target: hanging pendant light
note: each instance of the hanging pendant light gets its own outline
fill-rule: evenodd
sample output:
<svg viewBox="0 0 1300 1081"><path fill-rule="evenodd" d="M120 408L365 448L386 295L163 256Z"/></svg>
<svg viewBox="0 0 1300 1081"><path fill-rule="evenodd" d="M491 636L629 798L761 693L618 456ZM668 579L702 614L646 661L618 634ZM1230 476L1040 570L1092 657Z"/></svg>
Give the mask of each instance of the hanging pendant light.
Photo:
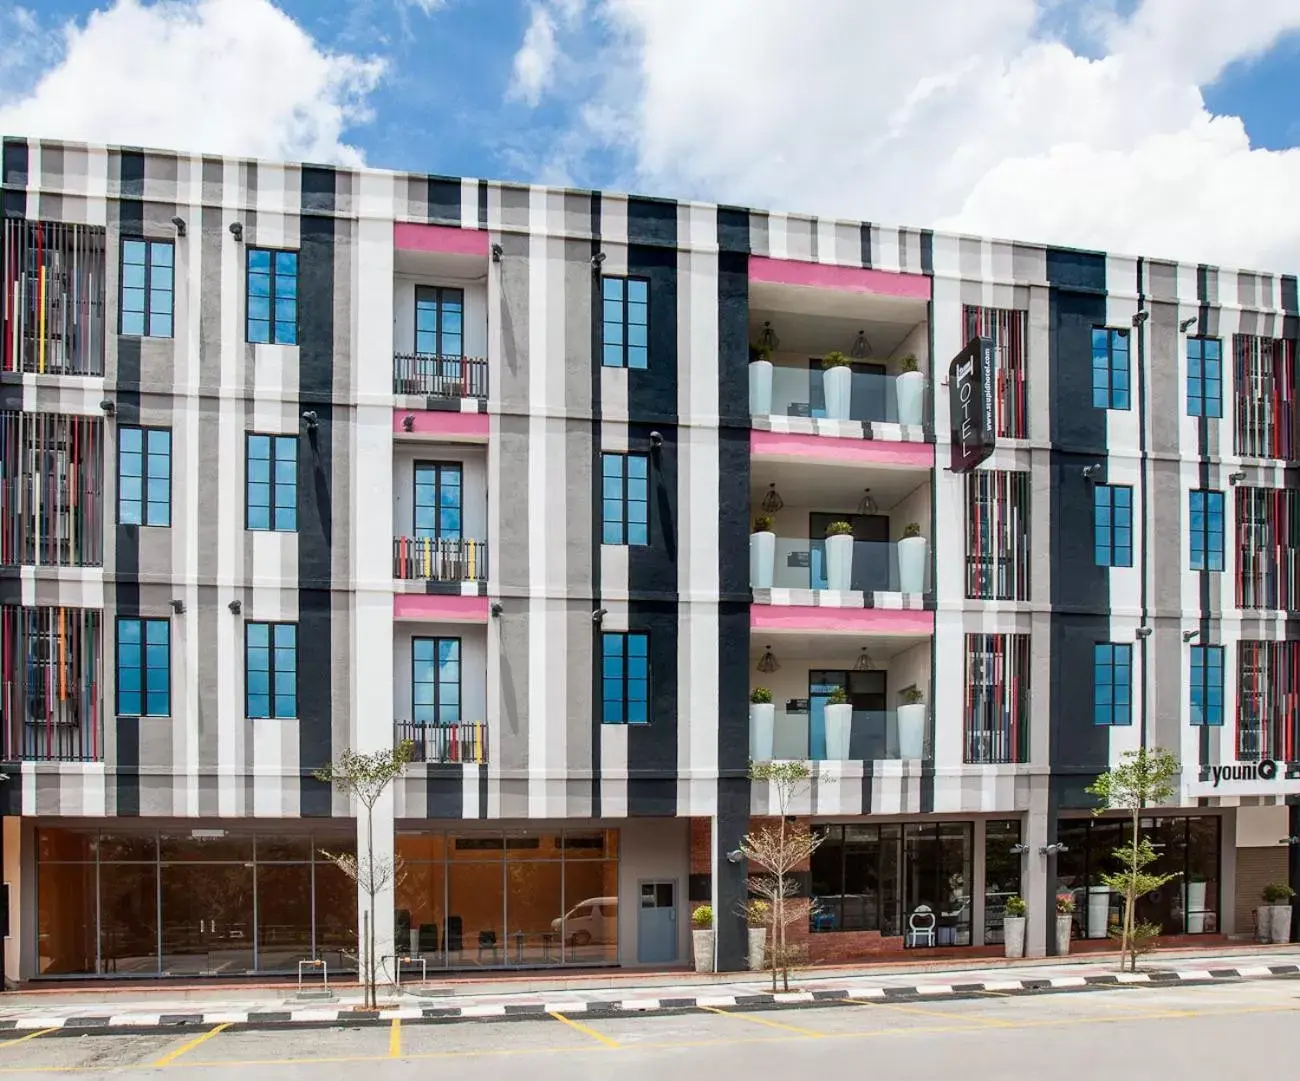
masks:
<svg viewBox="0 0 1300 1081"><path fill-rule="evenodd" d="M765 647L765 651L762 655L757 663L757 671L765 673L771 673L776 671L780 666L770 644Z"/></svg>
<svg viewBox="0 0 1300 1081"><path fill-rule="evenodd" d="M863 496L858 505L858 513L864 515L873 515L877 513L879 509L878 503L871 495L871 490L865 487Z"/></svg>
<svg viewBox="0 0 1300 1081"><path fill-rule="evenodd" d="M874 663L868 652L867 648L864 646L854 664L853 669L855 671L862 672L874 670Z"/></svg>
<svg viewBox="0 0 1300 1081"><path fill-rule="evenodd" d="M873 352L871 344L869 340L866 336L864 330L860 330L857 335L850 350L851 357L855 359L865 359L871 357Z"/></svg>
<svg viewBox="0 0 1300 1081"><path fill-rule="evenodd" d="M769 490L764 496L760 504L761 509L768 514L774 514L780 511L784 507L784 503L776 490L775 482L769 484Z"/></svg>
<svg viewBox="0 0 1300 1081"><path fill-rule="evenodd" d="M774 351L779 347L780 340L772 328L770 321L765 321L763 327L758 336L758 346L762 349Z"/></svg>

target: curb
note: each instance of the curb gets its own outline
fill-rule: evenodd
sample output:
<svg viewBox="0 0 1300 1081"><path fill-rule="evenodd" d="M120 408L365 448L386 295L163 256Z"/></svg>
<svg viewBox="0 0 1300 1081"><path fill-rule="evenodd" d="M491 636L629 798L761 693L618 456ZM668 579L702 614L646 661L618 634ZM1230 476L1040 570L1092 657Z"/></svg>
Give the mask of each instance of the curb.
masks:
<svg viewBox="0 0 1300 1081"><path fill-rule="evenodd" d="M1300 976L1300 964L1151 972L907 986L830 989L782 993L547 1002L437 1007L409 1007L371 1011L314 1008L264 1011L217 1011L198 1013L129 1013L68 1016L37 1016L0 1020L0 1033L56 1029L60 1035L110 1033L120 1035L154 1033L159 1029L183 1029L225 1024L235 1029L297 1028L385 1025L395 1019L418 1023L543 1019L556 1012L571 1015L662 1015L702 1008L761 1010L831 1006L845 1002L967 999L992 994L1003 998L1044 993L1085 992L1120 986L1191 985L1231 981Z"/></svg>

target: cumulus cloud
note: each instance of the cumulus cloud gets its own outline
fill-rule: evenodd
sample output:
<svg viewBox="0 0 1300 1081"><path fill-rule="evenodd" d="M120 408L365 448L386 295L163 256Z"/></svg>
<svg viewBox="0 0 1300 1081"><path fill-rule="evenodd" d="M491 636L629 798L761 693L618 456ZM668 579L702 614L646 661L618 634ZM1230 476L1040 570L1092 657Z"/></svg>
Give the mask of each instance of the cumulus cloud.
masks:
<svg viewBox="0 0 1300 1081"><path fill-rule="evenodd" d="M72 20L61 28L62 57L23 94L6 93L0 83L0 131L31 136L356 165L362 153L343 139L346 129L368 119L367 98L385 72L382 60L323 50L301 27L267 0L167 0L146 6L135 0L119 0L110 8L92 13L82 24Z"/></svg>
<svg viewBox="0 0 1300 1081"><path fill-rule="evenodd" d="M551 11L547 5L536 3L532 6L530 19L521 44L513 59L512 73L507 92L507 98L522 101L531 106L536 106L553 81L558 52L555 21Z"/></svg>

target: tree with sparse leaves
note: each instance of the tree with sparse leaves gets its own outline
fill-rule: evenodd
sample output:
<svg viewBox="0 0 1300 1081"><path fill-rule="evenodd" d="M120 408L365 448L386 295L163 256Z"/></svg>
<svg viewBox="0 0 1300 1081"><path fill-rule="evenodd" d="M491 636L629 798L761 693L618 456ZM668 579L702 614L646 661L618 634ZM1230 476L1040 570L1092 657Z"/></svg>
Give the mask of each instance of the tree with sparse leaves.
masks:
<svg viewBox="0 0 1300 1081"><path fill-rule="evenodd" d="M321 850L323 854L366 893L368 900L361 963L367 1007L376 1008L378 972L375 955L375 914L377 894L391 885L399 884L403 875L402 863L396 859L375 859L374 849L373 816L375 806L394 779L401 775L413 752L413 743L403 740L395 748L366 753L345 750L337 762L315 771L313 775L319 781L332 784L359 804L364 810L366 818L366 849L363 857Z"/></svg>
<svg viewBox="0 0 1300 1081"><path fill-rule="evenodd" d="M740 843L740 849L749 862L761 868L765 873L750 879L749 888L769 905L769 941L766 958L772 975L772 989L776 991L778 970L781 974L784 989L788 991L790 967L798 958L799 951L788 943L785 929L810 918L811 904L810 899L797 897L799 886L792 873L805 864L824 839L808 830L794 830L787 821L789 807L795 793L810 777L809 765L800 761L773 761L749 764L750 781L769 784L774 797L776 821L746 835Z"/></svg>
<svg viewBox="0 0 1300 1081"><path fill-rule="evenodd" d="M1118 934L1121 948L1121 968L1127 960L1130 971L1135 971L1139 955L1149 950L1161 930L1153 924L1136 922L1135 910L1138 898L1177 878L1178 874L1157 874L1148 869L1159 857L1148 837L1140 836L1140 813L1145 807L1163 804L1174 793L1181 766L1171 753L1161 748L1140 749L1123 753L1118 765L1100 775L1087 791L1098 798L1100 805L1093 813L1098 815L1109 811L1127 811L1131 822L1131 837L1128 843L1114 851L1122 870L1101 875L1101 882L1124 897L1124 911L1121 929Z"/></svg>

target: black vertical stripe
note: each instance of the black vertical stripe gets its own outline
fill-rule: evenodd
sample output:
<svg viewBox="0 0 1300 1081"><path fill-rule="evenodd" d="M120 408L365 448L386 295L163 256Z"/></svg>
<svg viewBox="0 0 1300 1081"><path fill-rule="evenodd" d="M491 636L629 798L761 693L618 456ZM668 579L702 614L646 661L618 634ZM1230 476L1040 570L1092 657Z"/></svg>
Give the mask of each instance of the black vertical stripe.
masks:
<svg viewBox="0 0 1300 1081"><path fill-rule="evenodd" d="M26 141L18 139L5 139L0 146L0 217L24 217L26 213L26 189L29 177L29 153Z"/></svg>
<svg viewBox="0 0 1300 1081"><path fill-rule="evenodd" d="M26 187L28 179L28 149L25 140L7 139L0 146L0 217L26 217ZM15 565L0 568L0 605L22 605L21 569ZM22 374L6 374L0 379L0 406L1 410L19 412L23 410ZM0 302L0 352L12 333L12 328L5 318L5 306ZM0 802L8 795L17 792L16 799L21 802L20 785L0 785ZM0 265L0 282L7 283L11 280L11 269L5 265Z"/></svg>
<svg viewBox="0 0 1300 1081"><path fill-rule="evenodd" d="M462 218L461 202L462 182L459 178L430 175L427 180L428 222L433 223L460 226Z"/></svg>
<svg viewBox="0 0 1300 1081"><path fill-rule="evenodd" d="M1211 640L1210 624L1211 612L1211 572L1203 570L1198 573L1198 644L1220 644ZM1221 420L1213 422L1202 414L1197 419L1198 486L1203 491L1210 488L1209 436L1211 423L1225 423ZM1210 309L1209 302L1208 267L1202 263L1197 270L1197 289L1198 313L1195 333L1199 336L1208 335ZM1198 735L1198 762L1202 767L1210 761L1210 727L1202 726ZM1225 519L1231 514L1230 495L1225 494L1224 509ZM1222 380L1224 363L1227 358L1221 349L1220 375ZM1232 552L1225 550L1225 568L1229 559L1236 560ZM1176 403L1179 409L1185 408L1185 403ZM1225 667L1229 659L1225 656Z"/></svg>
<svg viewBox="0 0 1300 1081"><path fill-rule="evenodd" d="M921 230L920 238L921 272L928 276L933 277L934 273L933 258L933 244L934 234L932 230Z"/></svg>
<svg viewBox="0 0 1300 1081"><path fill-rule="evenodd" d="M139 717L119 717L117 721L116 800L116 815L120 817L134 817L140 815L140 742Z"/></svg>
<svg viewBox="0 0 1300 1081"><path fill-rule="evenodd" d="M919 803L922 813L933 813L935 806L936 772L934 761L934 740L930 739L929 754L923 758L921 765ZM930 278L931 298L933 294L933 231L922 231L922 271ZM871 762L865 762L862 786L863 814L870 814L873 782ZM927 351L931 358L935 357L934 325L934 304L932 298L927 304ZM932 703L936 700L934 690L937 681L935 637L931 634L931 668L928 701ZM937 505L937 485L932 483L930 487L931 522L939 521ZM926 610L937 611L937 597L932 588L922 601ZM931 582L938 580L934 570L937 545L930 544L928 553L931 569ZM923 417L927 442L934 443L934 423ZM939 366L932 362L932 373L942 370ZM963 660L965 639L962 635Z"/></svg>
<svg viewBox="0 0 1300 1081"><path fill-rule="evenodd" d="M429 819L461 819L463 815L463 797L464 767L460 764L435 764L426 766L426 814Z"/></svg>
<svg viewBox="0 0 1300 1081"><path fill-rule="evenodd" d="M1293 343L1293 348L1300 350L1300 298L1298 294L1297 277L1288 275L1281 278L1281 299L1283 312L1281 336ZM1293 459L1283 464L1283 486L1290 489L1300 488L1300 463ZM1300 617L1293 613L1288 613L1285 626L1286 640L1300 640ZM1297 415L1293 417L1293 439L1300 445L1300 411L1296 411ZM1292 938L1294 942L1298 930L1293 926ZM1292 387L1293 396L1300 388Z"/></svg>
<svg viewBox="0 0 1300 1081"><path fill-rule="evenodd" d="M860 257L863 268L869 268L873 266L872 260L871 223L863 222L859 226Z"/></svg>
<svg viewBox="0 0 1300 1081"><path fill-rule="evenodd" d="M601 555L602 535L601 520L602 494L601 431L602 384L601 369L602 304L599 275L593 271L591 295L591 365L592 459L590 468L592 481L591 567L593 611L599 608L602 588L601 575ZM591 725L592 817L599 819L602 812L602 789L601 746L602 742L601 691L601 646L599 626L593 623L593 663L591 667ZM590 218L591 252L593 259L601 250L602 205L600 192L592 192L590 198Z"/></svg>
<svg viewBox="0 0 1300 1081"><path fill-rule="evenodd" d="M299 398L302 412L315 411L318 420L314 430L303 422L298 457L299 596L298 646L300 799L303 817L331 815L331 790L312 776L312 771L332 761L332 686L333 682L331 589L333 505L332 492L334 340L335 172L331 168L305 166L302 172L299 271Z"/></svg>
<svg viewBox="0 0 1300 1081"><path fill-rule="evenodd" d="M478 201L478 222L479 228L484 229L488 227L488 195L489 187L488 182L484 180L479 180L477 193Z"/></svg>
<svg viewBox="0 0 1300 1081"><path fill-rule="evenodd" d="M1149 317L1133 329L1130 354L1136 360L1136 407L1138 412L1139 470L1136 500L1142 524L1142 542L1139 552L1139 588L1140 626L1147 625L1149 600L1148 576L1151 517L1148 495L1148 475L1149 461L1146 398L1147 394L1146 363L1146 346L1150 321ZM1148 665L1152 650L1149 637L1143 637L1136 643L1140 658L1137 669L1141 674L1142 688L1139 724L1141 746L1146 746L1150 703L1147 691L1151 685ZM1140 312L1146 309L1144 286L1146 260L1139 256L1136 266L1137 307Z"/></svg>

